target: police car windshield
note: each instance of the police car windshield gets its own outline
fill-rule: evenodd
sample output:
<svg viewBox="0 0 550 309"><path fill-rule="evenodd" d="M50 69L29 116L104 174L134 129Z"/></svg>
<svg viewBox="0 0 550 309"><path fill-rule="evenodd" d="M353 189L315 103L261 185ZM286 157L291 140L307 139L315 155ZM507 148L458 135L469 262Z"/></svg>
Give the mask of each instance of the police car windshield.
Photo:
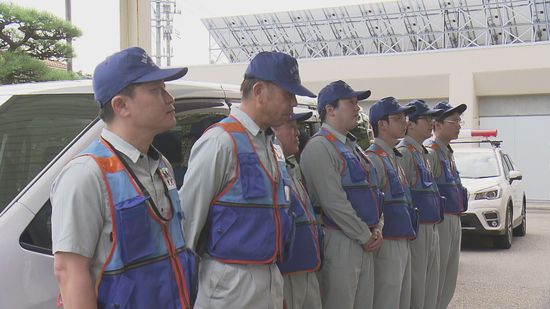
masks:
<svg viewBox="0 0 550 309"><path fill-rule="evenodd" d="M472 178L476 179L481 178L485 178L498 177L500 174L496 157L494 152L455 152L454 154L457 167L461 177L464 178Z"/></svg>

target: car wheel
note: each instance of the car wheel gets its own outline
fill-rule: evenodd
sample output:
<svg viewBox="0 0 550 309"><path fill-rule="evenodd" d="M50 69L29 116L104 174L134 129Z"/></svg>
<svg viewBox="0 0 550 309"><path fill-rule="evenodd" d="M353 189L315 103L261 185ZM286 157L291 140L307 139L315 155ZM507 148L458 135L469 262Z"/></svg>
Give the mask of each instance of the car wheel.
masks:
<svg viewBox="0 0 550 309"><path fill-rule="evenodd" d="M497 248L504 249L508 249L511 247L512 241L512 236L513 232L512 225L512 216L511 207L509 206L506 213L505 230L505 234L501 236L497 236L494 240L494 243Z"/></svg>
<svg viewBox="0 0 550 309"><path fill-rule="evenodd" d="M522 213L522 220L520 225L515 228L514 227L513 234L515 236L525 236L526 234L526 200L524 196L523 200Z"/></svg>

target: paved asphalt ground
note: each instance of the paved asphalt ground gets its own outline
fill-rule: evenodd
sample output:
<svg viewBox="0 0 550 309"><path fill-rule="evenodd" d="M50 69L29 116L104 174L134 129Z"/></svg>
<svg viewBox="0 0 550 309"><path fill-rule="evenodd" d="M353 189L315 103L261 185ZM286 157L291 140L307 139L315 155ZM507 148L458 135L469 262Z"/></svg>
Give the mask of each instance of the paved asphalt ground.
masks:
<svg viewBox="0 0 550 309"><path fill-rule="evenodd" d="M449 308L501 309L506 308L533 308L550 309L550 205L528 204L527 219L527 235L523 237L514 237L512 247L507 250L493 249L491 240L480 238L471 238L463 239L457 287L454 297Z"/></svg>

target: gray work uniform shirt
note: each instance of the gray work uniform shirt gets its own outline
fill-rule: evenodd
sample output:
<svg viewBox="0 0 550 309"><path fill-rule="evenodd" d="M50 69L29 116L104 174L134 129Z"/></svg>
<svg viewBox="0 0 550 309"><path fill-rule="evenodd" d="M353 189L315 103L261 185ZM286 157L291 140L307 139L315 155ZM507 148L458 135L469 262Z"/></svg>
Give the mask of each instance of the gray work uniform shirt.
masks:
<svg viewBox="0 0 550 309"><path fill-rule="evenodd" d="M341 155L335 146L323 136L316 136L308 141L300 157L300 163L304 178L313 203L315 207L321 207L324 212L341 228L343 233L351 239L356 241L360 244L365 244L371 236L371 232L368 225L360 219L349 201L341 183L342 179L341 171L343 167L343 164ZM366 164L362 157L357 154L355 149L357 145L353 140L338 132L328 124L325 123L321 126L331 133L351 151L356 154L362 164ZM378 225L381 229L382 222Z"/></svg>
<svg viewBox="0 0 550 309"><path fill-rule="evenodd" d="M192 148L184 181L179 194L185 216L184 229L187 243L191 248L196 249L199 237L206 221L211 203L231 181L235 177L236 159L236 147L231 136L220 127L212 127L199 138ZM237 108L233 108L230 114L244 126L253 144L261 162L273 178L277 180L278 170L277 160L273 147L273 136L270 129L266 132L262 131L256 123L245 113Z"/></svg>
<svg viewBox="0 0 550 309"><path fill-rule="evenodd" d="M91 273L94 284L110 251L112 244L111 238L112 224L107 187L103 179L102 173L95 160L90 156L81 156L73 159L65 166L52 185L50 196L52 207L52 253L61 252L75 253L91 259ZM160 155L152 146L146 156L133 146L107 129L103 129L101 136L122 154L123 158L139 180L149 192L158 209L161 214L168 214L170 210L170 202L165 192L164 183L156 171L158 170Z"/></svg>

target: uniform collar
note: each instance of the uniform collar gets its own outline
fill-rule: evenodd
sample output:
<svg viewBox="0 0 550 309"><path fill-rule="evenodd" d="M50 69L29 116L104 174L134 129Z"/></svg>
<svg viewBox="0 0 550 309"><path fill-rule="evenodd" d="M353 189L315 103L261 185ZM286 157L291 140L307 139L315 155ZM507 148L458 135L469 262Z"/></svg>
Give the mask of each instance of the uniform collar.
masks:
<svg viewBox="0 0 550 309"><path fill-rule="evenodd" d="M454 152L451 146L448 144L443 143L441 140L436 137L435 140L435 142L439 147L441 149L447 153L447 152L452 154Z"/></svg>
<svg viewBox="0 0 550 309"><path fill-rule="evenodd" d="M404 141L411 145L418 151L422 153L428 153L427 149L421 144L419 143L413 138L408 135L407 134L404 138Z"/></svg>
<svg viewBox="0 0 550 309"><path fill-rule="evenodd" d="M259 135L257 134L261 132L261 129L249 115L237 108L232 108L230 114L231 115L233 116L248 130L252 136L254 136ZM266 135L272 135L272 129L268 128L265 132Z"/></svg>
<svg viewBox="0 0 550 309"><path fill-rule="evenodd" d="M395 157L396 156L401 157L401 155L399 151L394 147L390 147L385 141L380 138L375 138L374 141L375 145L376 144L384 150L384 152L388 153L391 157Z"/></svg>
<svg viewBox="0 0 550 309"><path fill-rule="evenodd" d="M340 133L335 129L333 127L326 123L322 123L322 128L324 128L327 130L337 138L337 140L338 140L344 144L346 143L347 137L347 136Z"/></svg>
<svg viewBox="0 0 550 309"><path fill-rule="evenodd" d="M101 136L104 139L115 148L115 149L123 154L131 160L135 164L143 156L141 152L131 144L127 142L119 136L112 132L106 128L103 128ZM159 152L152 146L150 146L147 155L155 160L159 160L160 156Z"/></svg>

